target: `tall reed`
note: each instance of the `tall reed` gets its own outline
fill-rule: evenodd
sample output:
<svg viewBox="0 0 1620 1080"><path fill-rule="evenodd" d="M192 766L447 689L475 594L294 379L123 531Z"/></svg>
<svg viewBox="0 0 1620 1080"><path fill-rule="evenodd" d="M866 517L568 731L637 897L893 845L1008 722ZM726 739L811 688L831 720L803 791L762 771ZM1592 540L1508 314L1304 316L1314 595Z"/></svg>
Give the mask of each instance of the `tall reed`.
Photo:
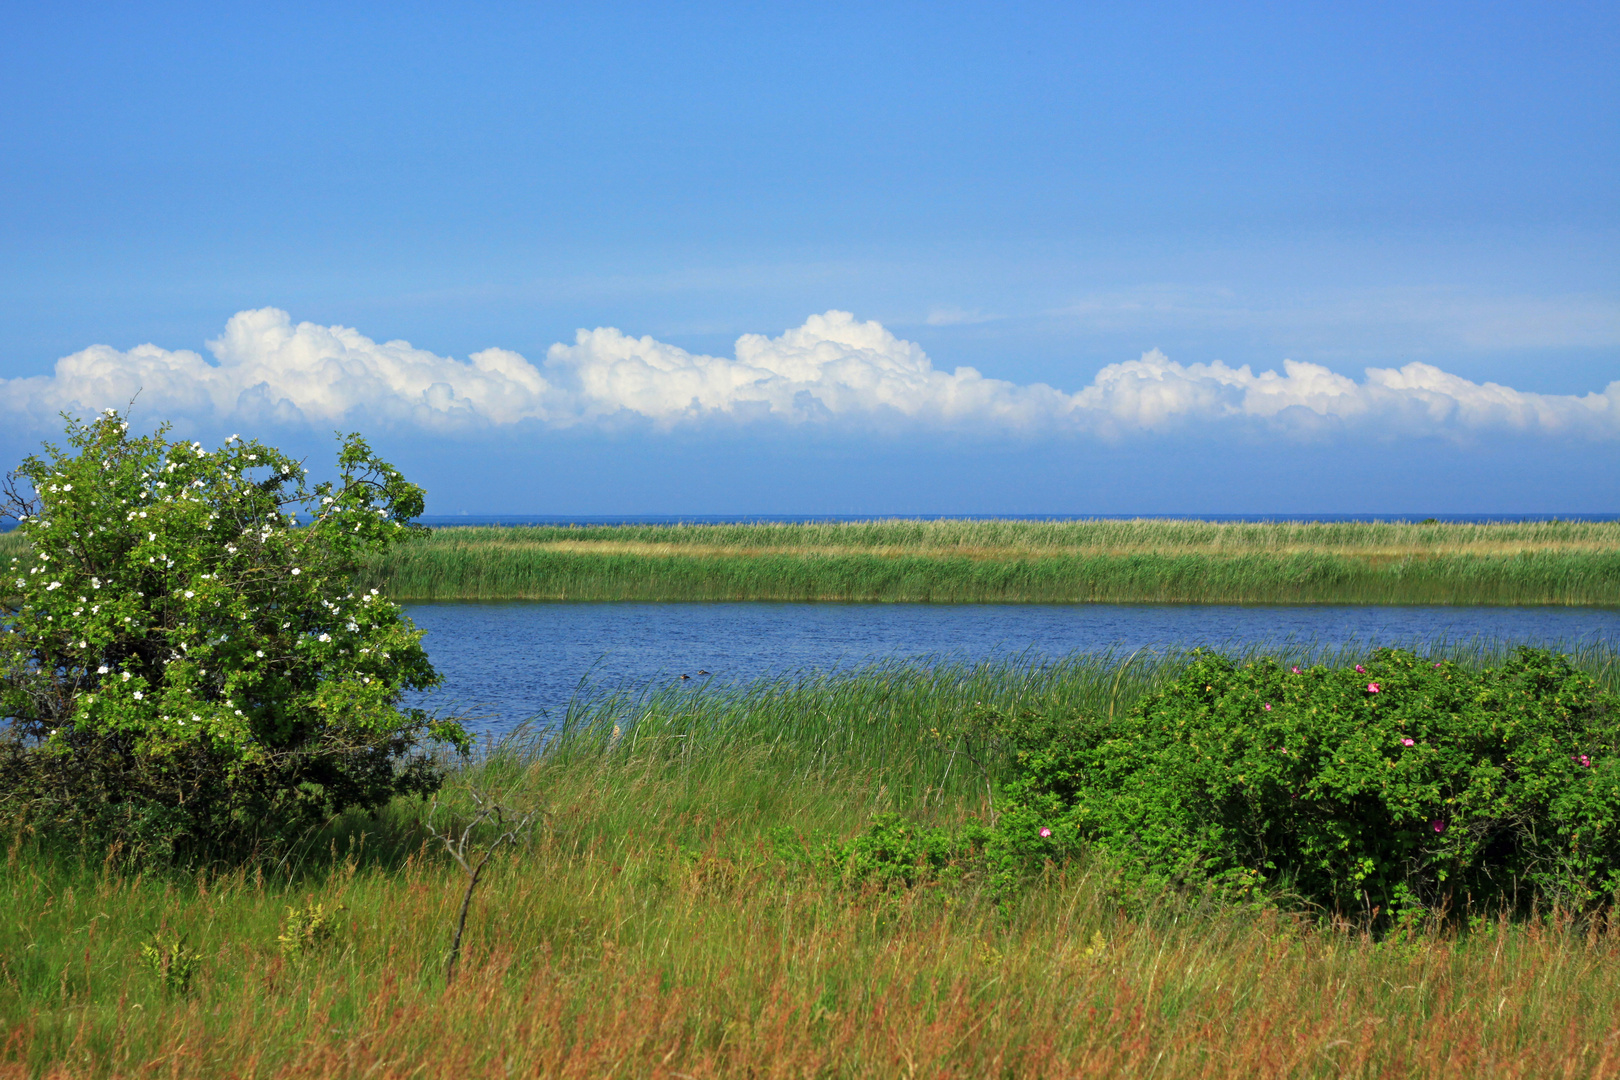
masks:
<svg viewBox="0 0 1620 1080"><path fill-rule="evenodd" d="M1197 521L950 521L813 524L443 529L394 551L371 569L369 582L402 599L713 600L786 600L1000 602L1339 603L1620 605L1620 523L1533 523L1486 525L1366 523L1217 523Z"/></svg>
<svg viewBox="0 0 1620 1080"><path fill-rule="evenodd" d="M4 570L10 566L11 558L22 558L28 549L22 534L14 530L0 532L0 571Z"/></svg>
<svg viewBox="0 0 1620 1080"><path fill-rule="evenodd" d="M1620 522L1549 521L1483 523L1389 522L1222 522L1201 520L1140 518L1071 520L941 519L883 519L843 522L578 526L450 527L434 530L442 542L474 544L517 544L612 543L750 549L938 550L951 549L968 553L1006 550L1026 553L1223 552L1280 552L1336 550L1340 552L1491 553L1554 550L1612 550L1620 545Z"/></svg>
<svg viewBox="0 0 1620 1080"><path fill-rule="evenodd" d="M1033 521L891 520L844 523L435 529L428 537L399 547L369 568L366 582L401 600L519 600L784 601L1526 604L1620 605L1620 522L1553 522L1470 524L1273 522L1245 523L1143 519L1132 521ZM0 570L27 550L18 533L0 534ZM0 575L0 598L12 580Z"/></svg>

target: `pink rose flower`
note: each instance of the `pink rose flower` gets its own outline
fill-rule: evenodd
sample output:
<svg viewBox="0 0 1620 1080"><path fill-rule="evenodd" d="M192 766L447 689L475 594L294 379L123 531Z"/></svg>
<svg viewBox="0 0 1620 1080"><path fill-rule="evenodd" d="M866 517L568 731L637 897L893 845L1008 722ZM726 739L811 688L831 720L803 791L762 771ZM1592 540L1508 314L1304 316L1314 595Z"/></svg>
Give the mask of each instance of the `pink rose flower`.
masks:
<svg viewBox="0 0 1620 1080"><path fill-rule="evenodd" d="M1379 693L1380 689L1379 684L1375 683L1369 683L1366 690L1370 693Z"/></svg>
<svg viewBox="0 0 1620 1080"><path fill-rule="evenodd" d="M1038 834L1043 838L1049 838L1052 834L1052 830L1048 827L1043 827Z"/></svg>

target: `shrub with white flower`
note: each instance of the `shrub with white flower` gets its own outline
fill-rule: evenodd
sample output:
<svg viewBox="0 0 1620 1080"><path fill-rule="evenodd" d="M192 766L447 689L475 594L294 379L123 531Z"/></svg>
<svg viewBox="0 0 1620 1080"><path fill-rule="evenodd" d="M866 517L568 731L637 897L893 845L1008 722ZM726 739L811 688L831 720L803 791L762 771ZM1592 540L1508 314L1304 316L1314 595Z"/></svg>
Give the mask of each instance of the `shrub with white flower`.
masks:
<svg viewBox="0 0 1620 1080"><path fill-rule="evenodd" d="M10 727L0 785L38 785L31 805L54 804L82 823L139 822L139 844L177 849L281 836L352 807L375 808L399 793L426 792L437 786L439 771L420 744L437 740L464 749L468 738L458 724L400 707L403 692L437 684L416 630L398 606L356 587L356 575L366 558L411 535L424 495L353 434L341 442L335 480L311 486L301 465L271 447L234 438L217 450L167 439L167 425L150 436L130 437L125 417L110 409L87 424L68 420L69 451L48 443L9 477L0 513L17 519L29 551L8 568L19 594L0 608L0 715Z"/></svg>

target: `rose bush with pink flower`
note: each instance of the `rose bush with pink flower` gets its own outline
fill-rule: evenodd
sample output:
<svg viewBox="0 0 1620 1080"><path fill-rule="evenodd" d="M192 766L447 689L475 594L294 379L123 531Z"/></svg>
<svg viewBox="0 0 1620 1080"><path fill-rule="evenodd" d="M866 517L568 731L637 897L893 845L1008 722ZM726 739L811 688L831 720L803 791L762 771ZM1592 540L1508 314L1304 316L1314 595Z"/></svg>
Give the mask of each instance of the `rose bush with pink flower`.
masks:
<svg viewBox="0 0 1620 1080"><path fill-rule="evenodd" d="M1133 876L1170 882L1274 883L1313 904L1349 913L1444 907L1604 904L1620 890L1620 705L1566 658L1543 649L1520 648L1501 666L1477 670L1399 650L1379 650L1360 664L1292 670L1272 662L1240 663L1200 651L1173 684L1117 716L1030 715L1002 725L1017 769L1005 788L1000 820L1004 875L1026 851L1025 870L1059 852L1100 855ZM1035 845L1037 827L1053 827L1053 838Z"/></svg>

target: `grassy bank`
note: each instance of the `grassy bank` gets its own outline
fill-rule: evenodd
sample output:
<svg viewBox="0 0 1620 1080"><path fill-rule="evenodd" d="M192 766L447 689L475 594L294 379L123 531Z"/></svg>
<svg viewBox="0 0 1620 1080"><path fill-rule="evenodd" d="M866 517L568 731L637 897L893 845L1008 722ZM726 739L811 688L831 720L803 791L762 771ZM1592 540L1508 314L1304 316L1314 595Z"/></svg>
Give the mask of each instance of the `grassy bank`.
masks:
<svg viewBox="0 0 1620 1080"><path fill-rule="evenodd" d="M395 551L372 569L372 581L399 599L705 600L782 600L998 602L1345 603L1620 605L1620 523L1540 523L1485 525L1360 523L1216 523L1192 521L895 521L864 523L440 529Z"/></svg>
<svg viewBox="0 0 1620 1080"><path fill-rule="evenodd" d="M218 874L137 875L109 860L52 855L26 834L11 840L0 885L0 1075L375 1076L873 1076L916 1075L1329 1076L1615 1075L1620 1056L1620 927L1543 919L1376 941L1348 926L1182 897L1120 895L1100 866L1060 866L1002 912L974 878L891 892L854 889L777 857L772 835L850 836L881 810L945 824L987 812L983 767L932 733L977 702L1123 709L1175 671L1176 659L1074 659L1058 666L884 667L846 676L601 701L572 715L564 738L504 744L456 776L451 801L478 787L548 812L528 842L498 859L472 906L462 977L446 991L442 963L462 889L459 873L422 841L416 806L396 805L377 822L345 821L279 866ZM139 962L140 945L156 931L183 933L201 957L190 988L167 988ZM284 954L277 941L289 907L345 905L335 937L305 954ZM1620 680L1614 653L1592 650L1577 659L1612 689Z"/></svg>
<svg viewBox="0 0 1620 1080"><path fill-rule="evenodd" d="M22 535L15 530L0 533L0 568L7 566L13 557L20 557L26 549Z"/></svg>

